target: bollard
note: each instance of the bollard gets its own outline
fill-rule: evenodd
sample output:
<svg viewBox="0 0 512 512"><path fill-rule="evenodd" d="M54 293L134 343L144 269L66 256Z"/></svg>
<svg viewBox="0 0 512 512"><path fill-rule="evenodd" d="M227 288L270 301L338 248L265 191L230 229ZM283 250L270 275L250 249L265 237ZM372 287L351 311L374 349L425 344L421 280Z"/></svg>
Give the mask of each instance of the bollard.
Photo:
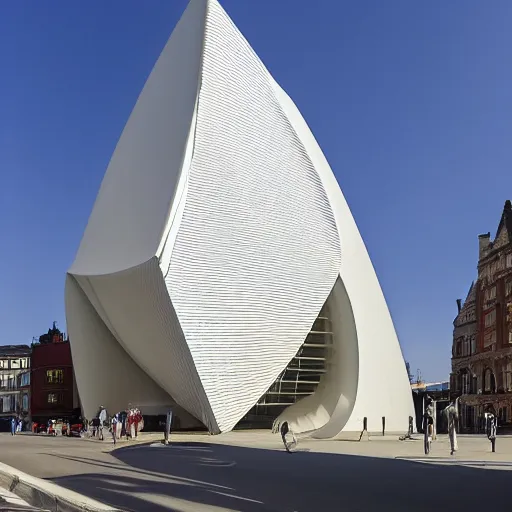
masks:
<svg viewBox="0 0 512 512"><path fill-rule="evenodd" d="M361 432L359 439L360 442L365 431L367 431L367 417L364 417L363 420L363 430Z"/></svg>
<svg viewBox="0 0 512 512"><path fill-rule="evenodd" d="M412 436L413 432L413 417L411 416L409 416L409 431L408 429L409 436Z"/></svg>
<svg viewBox="0 0 512 512"><path fill-rule="evenodd" d="M383 416L382 419L382 436L386 435L385 434L385 422L386 424L385 416Z"/></svg>
<svg viewBox="0 0 512 512"><path fill-rule="evenodd" d="M489 409L489 412L486 413L486 430L487 436L491 443L491 448L493 453L495 453L495 444L497 433L497 418L494 413L492 409Z"/></svg>

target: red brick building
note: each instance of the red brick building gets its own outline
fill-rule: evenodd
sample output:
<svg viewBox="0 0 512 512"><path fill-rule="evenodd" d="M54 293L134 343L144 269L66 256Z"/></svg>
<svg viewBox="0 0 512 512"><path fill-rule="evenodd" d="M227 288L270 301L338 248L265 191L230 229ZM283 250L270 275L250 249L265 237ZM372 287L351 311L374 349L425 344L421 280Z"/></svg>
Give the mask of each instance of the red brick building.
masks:
<svg viewBox="0 0 512 512"><path fill-rule="evenodd" d="M507 199L494 240L489 233L479 236L478 278L472 287L463 306L459 303L459 311L454 323L454 335L453 339L451 389L454 395L461 397L463 427L469 430L478 430L481 425L481 420L485 407L492 405L500 417L499 424L512 424L512 203Z"/></svg>
<svg viewBox="0 0 512 512"><path fill-rule="evenodd" d="M74 409L78 406L78 402L69 341L60 337L49 343L41 343L33 345L31 363L31 411L33 421L46 423L49 419L71 419Z"/></svg>

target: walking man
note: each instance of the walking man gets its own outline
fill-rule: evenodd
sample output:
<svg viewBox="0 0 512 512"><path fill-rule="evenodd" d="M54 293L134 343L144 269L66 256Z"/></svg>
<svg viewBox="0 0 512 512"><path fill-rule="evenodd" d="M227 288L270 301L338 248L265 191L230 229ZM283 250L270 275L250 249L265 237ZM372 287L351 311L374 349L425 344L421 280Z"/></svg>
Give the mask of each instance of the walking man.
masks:
<svg viewBox="0 0 512 512"><path fill-rule="evenodd" d="M490 406L486 414L487 424L486 426L487 436L491 443L491 447L493 454L495 451L495 445L497 430L497 419L493 409Z"/></svg>
<svg viewBox="0 0 512 512"><path fill-rule="evenodd" d="M457 400L453 400L449 405L444 411L447 420L448 426L448 432L450 441L451 455L454 455L454 452L458 450L458 445L457 440L456 431L458 427L458 405Z"/></svg>
<svg viewBox="0 0 512 512"><path fill-rule="evenodd" d="M102 442L104 439L103 430L105 423L107 419L107 414L106 410L102 405L100 408L100 412L98 416L99 422L99 438Z"/></svg>
<svg viewBox="0 0 512 512"><path fill-rule="evenodd" d="M280 430L281 435L283 443L287 452L292 453L290 448L295 448L296 444L297 446L297 441L293 433L289 428L288 421L287 423L286 421L282 423ZM290 433L292 437L292 441L288 444L286 437L288 433Z"/></svg>
<svg viewBox="0 0 512 512"><path fill-rule="evenodd" d="M424 426L427 430L427 433L430 443L433 439L434 416L434 412L433 399L427 395L425 404L424 421Z"/></svg>
<svg viewBox="0 0 512 512"><path fill-rule="evenodd" d="M116 433L118 421L117 415L115 415L112 417L111 424L111 430L114 446L116 443L116 437L117 431Z"/></svg>
<svg viewBox="0 0 512 512"><path fill-rule="evenodd" d="M17 425L16 418L13 416L11 420L11 435L14 436L16 432L16 427Z"/></svg>

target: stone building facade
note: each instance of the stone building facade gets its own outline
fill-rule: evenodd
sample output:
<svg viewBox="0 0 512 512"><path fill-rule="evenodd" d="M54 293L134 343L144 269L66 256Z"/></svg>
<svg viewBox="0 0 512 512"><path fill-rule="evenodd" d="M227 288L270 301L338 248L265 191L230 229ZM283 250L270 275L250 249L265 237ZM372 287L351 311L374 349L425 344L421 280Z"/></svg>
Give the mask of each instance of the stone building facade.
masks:
<svg viewBox="0 0 512 512"><path fill-rule="evenodd" d="M512 424L512 229L512 204L508 199L505 204L495 237L491 239L490 233L479 236L478 278L472 285L463 306L458 300L458 314L454 321L454 332L453 337L451 387L453 394L460 397L462 422L462 428L467 431L479 431L482 427L484 410L491 405L500 417L501 425Z"/></svg>
<svg viewBox="0 0 512 512"><path fill-rule="evenodd" d="M0 431L6 431L10 430L10 421L13 416L23 420L26 423L30 422L30 370L31 350L28 345L8 345L4 346L0 346Z"/></svg>

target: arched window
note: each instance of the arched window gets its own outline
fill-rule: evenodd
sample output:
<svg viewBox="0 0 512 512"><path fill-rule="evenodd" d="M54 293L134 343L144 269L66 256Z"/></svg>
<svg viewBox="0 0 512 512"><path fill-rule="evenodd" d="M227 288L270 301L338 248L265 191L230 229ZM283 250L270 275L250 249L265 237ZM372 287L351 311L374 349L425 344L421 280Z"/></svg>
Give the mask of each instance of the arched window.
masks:
<svg viewBox="0 0 512 512"><path fill-rule="evenodd" d="M484 391L487 392L495 393L496 391L496 382L494 374L490 368L486 368L484 371Z"/></svg>
<svg viewBox="0 0 512 512"><path fill-rule="evenodd" d="M462 394L469 394L470 392L470 375L467 370L463 370L462 373Z"/></svg>

